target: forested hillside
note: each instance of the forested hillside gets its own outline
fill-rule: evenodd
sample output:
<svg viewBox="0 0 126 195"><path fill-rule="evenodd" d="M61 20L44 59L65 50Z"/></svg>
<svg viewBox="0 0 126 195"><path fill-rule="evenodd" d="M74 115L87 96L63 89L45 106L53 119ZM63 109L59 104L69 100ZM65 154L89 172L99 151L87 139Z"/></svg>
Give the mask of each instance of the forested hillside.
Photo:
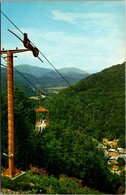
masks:
<svg viewBox="0 0 126 195"><path fill-rule="evenodd" d="M115 132L118 139L121 135L124 139L124 63L107 69L99 73L91 75L74 86L77 92L76 94L71 88L67 88L50 100L53 102L47 101L44 103L44 107L50 111L50 126L42 133L35 132L35 119L34 104L29 98L25 96L23 92L16 87L14 91L15 123L15 163L17 167L22 170L27 170L31 164L40 168L44 168L49 174L55 176L57 179L62 174L82 180L82 185L92 188L101 192L115 194L120 193L120 191L124 191L124 171L119 175L111 172L106 160L105 160L103 151L97 148L97 140L101 141L103 137L107 137L111 139L114 135ZM2 153L7 153L7 102L6 91L2 95L2 134L1 132L2 140ZM7 162L8 158L6 156L2 155L2 167L7 168ZM52 188L58 189L59 181L57 181ZM98 139L94 141L93 137ZM35 180L39 182L40 178Z"/></svg>
<svg viewBox="0 0 126 195"><path fill-rule="evenodd" d="M124 64L120 65L113 66L98 73L92 75L82 80L74 86L74 87L77 92L76 94L70 87L64 90L57 95L53 100L54 104L48 103L47 107L50 111L50 115L52 120L59 124L64 123L65 127L70 127L74 129L78 129L78 130L90 135L101 141L104 136L110 139L114 139L114 132L117 138L124 136L125 122L124 123L125 113L125 108L124 104L125 98L125 75ZM124 142L123 145L124 147Z"/></svg>

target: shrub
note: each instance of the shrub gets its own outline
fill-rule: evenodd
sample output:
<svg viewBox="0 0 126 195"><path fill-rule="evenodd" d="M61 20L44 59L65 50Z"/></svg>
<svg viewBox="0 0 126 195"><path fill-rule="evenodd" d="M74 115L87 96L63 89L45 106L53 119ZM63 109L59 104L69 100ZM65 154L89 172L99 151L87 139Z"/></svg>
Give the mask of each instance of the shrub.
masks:
<svg viewBox="0 0 126 195"><path fill-rule="evenodd" d="M23 190L25 191L33 189L32 188L32 186L27 182L18 182L17 185L18 189Z"/></svg>
<svg viewBox="0 0 126 195"><path fill-rule="evenodd" d="M125 188L126 187L122 186L118 189L118 194L122 195L125 194Z"/></svg>
<svg viewBox="0 0 126 195"><path fill-rule="evenodd" d="M13 190L17 190L17 186L16 182L5 176L1 176L1 185L2 187L7 188Z"/></svg>
<svg viewBox="0 0 126 195"><path fill-rule="evenodd" d="M39 184L41 185L38 185L34 186L34 191L35 189L37 193L42 194L47 192L47 189L42 186L44 185Z"/></svg>
<svg viewBox="0 0 126 195"><path fill-rule="evenodd" d="M26 171L31 174L35 174L44 176L48 177L48 173L46 172L47 171L42 168L35 167L31 165L30 166L30 170Z"/></svg>
<svg viewBox="0 0 126 195"><path fill-rule="evenodd" d="M125 160L123 158L119 157L118 159L119 167L121 167L125 166Z"/></svg>

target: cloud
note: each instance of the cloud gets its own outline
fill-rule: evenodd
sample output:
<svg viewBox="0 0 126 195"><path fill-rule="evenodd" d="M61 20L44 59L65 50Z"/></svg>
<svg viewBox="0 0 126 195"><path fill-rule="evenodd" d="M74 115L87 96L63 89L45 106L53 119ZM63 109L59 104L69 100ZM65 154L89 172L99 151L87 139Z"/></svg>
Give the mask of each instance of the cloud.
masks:
<svg viewBox="0 0 126 195"><path fill-rule="evenodd" d="M55 10L53 11L52 12L53 16L52 19L57 20L63 21L67 21L67 22L75 24L75 16L72 15L74 14L67 12L69 13L60 12Z"/></svg>
<svg viewBox="0 0 126 195"><path fill-rule="evenodd" d="M109 65L109 66L120 59L124 56L124 46L122 40L116 37L112 38L110 35L104 36L100 33L101 34L97 38L79 33L73 32L74 33L58 31L60 32L39 29L29 28L25 28L21 30L28 33L28 37L49 60L56 68L68 67L69 66L80 68L88 72L99 71L103 69ZM44 63L41 63L37 58L33 57L32 52L26 52L16 55L19 57L14 59L14 64L28 64L36 66L40 66L46 68L52 68L40 54L41 59L43 59ZM20 47L18 48L23 48L22 43L16 38L14 38L16 42L4 42L5 47L13 48L13 45ZM19 32L13 31L18 34Z"/></svg>
<svg viewBox="0 0 126 195"><path fill-rule="evenodd" d="M93 21L97 19L99 20L100 19L105 19L105 18L107 19L111 17L112 17L112 15L108 13L92 12L85 13L67 12L62 12L57 10L53 10L52 13L53 14L52 19L56 20L65 21L73 24L77 24L77 22L78 20L83 21L81 20L85 21L83 20L87 21L87 19L90 24L92 22L89 20L93 20Z"/></svg>
<svg viewBox="0 0 126 195"><path fill-rule="evenodd" d="M66 22L70 24L76 25L79 29L84 30L83 32L89 31L90 34L92 32L97 33L101 33L109 35L113 34L113 35L117 34L118 37L120 32L121 34L121 31L124 31L123 12L122 14L111 13L109 12L100 12L100 8L99 11L89 11L73 12L74 11L69 12L65 12L57 10L52 10L52 14L51 19L56 20L62 22L62 21Z"/></svg>

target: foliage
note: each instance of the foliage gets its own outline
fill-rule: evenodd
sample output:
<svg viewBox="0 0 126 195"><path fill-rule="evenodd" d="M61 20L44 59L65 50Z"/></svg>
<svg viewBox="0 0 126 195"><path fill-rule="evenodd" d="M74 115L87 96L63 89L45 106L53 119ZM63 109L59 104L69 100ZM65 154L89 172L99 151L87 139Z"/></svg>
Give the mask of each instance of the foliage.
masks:
<svg viewBox="0 0 126 195"><path fill-rule="evenodd" d="M59 141L62 146L61 152L63 148L64 156L59 151L61 165L64 165L63 172L71 176L73 174L78 177L85 179L84 182L91 187L102 190L106 192L116 193L115 192L119 185L116 185L116 182L121 185L121 182L119 178L111 174L108 169L107 163L104 162L103 154L96 150L93 142L91 141L90 136L91 136L102 142L103 136L109 139L113 139L115 133L117 138L121 138L121 135L124 139L125 119L125 108L124 104L125 97L124 93L125 89L125 85L124 64L122 64L106 69L100 73L94 74L81 81L77 84L73 86L78 93L79 93L80 97L70 88L68 88L62 91L54 98L50 99L55 103L53 104L48 101L47 100L44 106L50 110L50 126L48 130L48 136L50 133L50 129L52 133L53 132L53 136ZM53 173L53 170L48 166L45 168ZM49 163L49 155L47 161ZM54 164L56 160L53 158ZM96 181L94 183L94 176ZM50 143L53 141L51 139ZM50 135L52 138L52 134ZM123 143L124 146L124 140Z"/></svg>
<svg viewBox="0 0 126 195"><path fill-rule="evenodd" d="M123 158L119 157L118 160L119 167L124 167L125 165L125 160Z"/></svg>
<svg viewBox="0 0 126 195"><path fill-rule="evenodd" d="M101 194L100 192L93 190L87 187L83 187L82 185L79 185L76 178L72 178L66 177L58 179L53 176L50 176L46 177L41 175L29 173L26 174L26 179L23 181L13 181L10 179L4 176L2 176L2 187L12 189L12 190L20 192L22 194L45 194L43 193L52 194Z"/></svg>
<svg viewBox="0 0 126 195"><path fill-rule="evenodd" d="M31 190L32 188L32 186L27 182L17 182L17 187L19 190L28 191L26 190Z"/></svg>
<svg viewBox="0 0 126 195"><path fill-rule="evenodd" d="M62 91L54 98L52 98L53 104L47 101L45 106L50 109L50 113L51 119L57 123L62 123L62 121L66 121L65 125L77 129L81 128L85 133L90 135L95 138L102 142L102 137L110 138L114 138L114 134L116 134L116 137L121 139L121 136L123 136L123 143L122 145L124 148L125 122L125 68L124 64L121 65L113 66L113 67L106 69L99 73L94 74L80 81L80 82L73 86L74 88L80 96L77 95L70 87Z"/></svg>
<svg viewBox="0 0 126 195"><path fill-rule="evenodd" d="M34 167L31 165L30 166L30 170L26 171L29 173L35 175L33 174L43 175L41 176L46 176L47 178L48 174L49 173L45 172L47 171L42 168Z"/></svg>
<svg viewBox="0 0 126 195"><path fill-rule="evenodd" d="M18 86L18 88L19 88L25 92L25 96L26 95L30 97L32 94L32 96L36 94L36 90L35 92L34 90L31 86L31 84L29 84L25 78L29 79L30 81L31 79L31 74L26 74L28 73L22 74L22 73L20 74L14 70L14 86ZM1 71L1 87L2 91L7 90L7 68L3 68L2 66ZM33 84L36 84L34 76L32 76L32 80L33 79L35 83Z"/></svg>
<svg viewBox="0 0 126 195"><path fill-rule="evenodd" d="M34 128L35 119L34 106L31 100L27 97L24 94L20 89L16 88L14 90L14 113L15 121L14 119L15 141L15 161L18 166L25 169L27 165L28 153L28 145L31 143L32 139L30 142L29 135L30 137L32 133ZM1 99L2 105L2 123L1 127L2 127L1 135L2 141L2 146L1 150L2 154L4 153L8 154L7 149L8 145L7 144L8 140L7 131L7 99L6 92L4 92ZM2 158L2 162L7 168L7 157L3 155Z"/></svg>
<svg viewBox="0 0 126 195"><path fill-rule="evenodd" d="M11 180L9 177L1 176L1 183L2 187L11 189L16 190L17 190L16 182Z"/></svg>
<svg viewBox="0 0 126 195"><path fill-rule="evenodd" d="M125 186L121 186L118 191L118 194L122 195L125 194Z"/></svg>
<svg viewBox="0 0 126 195"><path fill-rule="evenodd" d="M119 147L124 148L125 148L125 135L123 134L121 134L119 138L118 145Z"/></svg>

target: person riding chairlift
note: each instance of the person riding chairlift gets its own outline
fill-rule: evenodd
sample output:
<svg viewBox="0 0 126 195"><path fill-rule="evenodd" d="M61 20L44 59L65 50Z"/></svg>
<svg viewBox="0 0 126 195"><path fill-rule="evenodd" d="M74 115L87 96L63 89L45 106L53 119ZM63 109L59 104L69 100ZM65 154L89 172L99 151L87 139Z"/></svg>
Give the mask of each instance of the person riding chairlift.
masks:
<svg viewBox="0 0 126 195"><path fill-rule="evenodd" d="M47 121L43 115L41 122L41 123L38 127L38 132L42 131L41 132L43 131L43 128L45 131L45 128L47 124L46 125Z"/></svg>

